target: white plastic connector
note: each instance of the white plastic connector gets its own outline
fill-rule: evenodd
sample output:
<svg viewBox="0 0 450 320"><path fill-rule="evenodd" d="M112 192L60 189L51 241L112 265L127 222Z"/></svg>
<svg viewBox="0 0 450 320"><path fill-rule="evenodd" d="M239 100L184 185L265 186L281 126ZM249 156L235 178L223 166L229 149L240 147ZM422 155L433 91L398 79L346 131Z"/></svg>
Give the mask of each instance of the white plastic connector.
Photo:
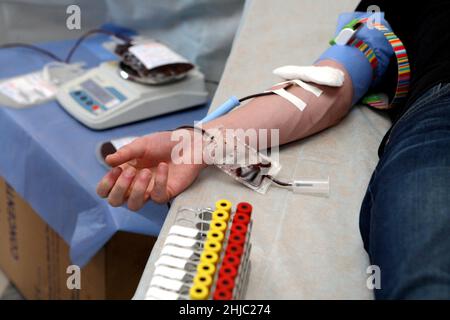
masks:
<svg viewBox="0 0 450 320"><path fill-rule="evenodd" d="M351 28L345 28L341 30L338 35L334 40L337 45L347 45L348 43L353 37L357 31Z"/></svg>
<svg viewBox="0 0 450 320"><path fill-rule="evenodd" d="M300 180L296 180L292 182L292 189L294 193L303 194L317 195L318 196L329 197L330 189L329 182L329 178L325 179L320 179Z"/></svg>

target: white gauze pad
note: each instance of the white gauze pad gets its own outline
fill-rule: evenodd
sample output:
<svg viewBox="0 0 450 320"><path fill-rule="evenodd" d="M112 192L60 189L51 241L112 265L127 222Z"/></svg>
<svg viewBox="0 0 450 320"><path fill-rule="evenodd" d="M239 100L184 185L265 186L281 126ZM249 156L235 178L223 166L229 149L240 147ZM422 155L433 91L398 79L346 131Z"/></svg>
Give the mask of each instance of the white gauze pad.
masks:
<svg viewBox="0 0 450 320"><path fill-rule="evenodd" d="M273 72L276 75L287 80L291 80L298 79L308 82L312 82L317 84L329 86L334 87L339 87L343 85L344 81L344 74L341 70L334 68L326 66L299 66L287 65L274 69Z"/></svg>

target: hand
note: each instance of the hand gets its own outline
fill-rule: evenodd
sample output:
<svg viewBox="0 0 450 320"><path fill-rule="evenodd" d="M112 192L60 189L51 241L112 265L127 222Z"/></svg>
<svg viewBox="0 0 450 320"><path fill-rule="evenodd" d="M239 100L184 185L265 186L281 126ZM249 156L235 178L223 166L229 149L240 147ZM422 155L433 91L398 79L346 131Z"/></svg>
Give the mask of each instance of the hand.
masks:
<svg viewBox="0 0 450 320"><path fill-rule="evenodd" d="M106 162L113 168L102 178L97 187L97 194L103 198L107 198L110 205L115 207L120 206L126 202L130 210L137 211L150 199L157 203L163 203L179 194L192 184L204 166L197 164L174 164L171 159L171 151L178 141L171 141L171 132L160 132L136 139L131 143L121 148L117 152L106 157Z"/></svg>

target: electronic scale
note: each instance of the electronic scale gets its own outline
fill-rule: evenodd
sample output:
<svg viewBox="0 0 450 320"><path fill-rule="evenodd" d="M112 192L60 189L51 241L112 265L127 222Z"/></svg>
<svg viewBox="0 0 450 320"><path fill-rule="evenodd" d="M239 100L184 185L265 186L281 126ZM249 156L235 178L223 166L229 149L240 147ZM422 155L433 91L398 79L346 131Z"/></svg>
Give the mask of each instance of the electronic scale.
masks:
<svg viewBox="0 0 450 320"><path fill-rule="evenodd" d="M147 85L124 79L125 77L120 75L121 70L115 61L103 63L97 67L90 70L81 76L67 82L59 88L56 96L58 101L65 110L75 118L91 129L105 129L132 122L157 116L203 104L207 101L208 94L205 87L203 74L196 68L192 69L183 79L166 84L154 85Z"/></svg>

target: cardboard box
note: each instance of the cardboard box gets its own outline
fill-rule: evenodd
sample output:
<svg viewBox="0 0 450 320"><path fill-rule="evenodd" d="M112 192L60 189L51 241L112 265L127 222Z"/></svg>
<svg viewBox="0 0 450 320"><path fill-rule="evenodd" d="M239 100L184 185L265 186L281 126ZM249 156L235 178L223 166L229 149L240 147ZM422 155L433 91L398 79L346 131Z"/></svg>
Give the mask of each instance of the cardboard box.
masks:
<svg viewBox="0 0 450 320"><path fill-rule="evenodd" d="M22 198L0 176L0 268L26 299L129 299L133 296L156 238L143 235L119 232L103 247L81 271L80 283L82 289L68 289L67 281L71 274L66 273L70 263L68 246L62 238L46 224Z"/></svg>

